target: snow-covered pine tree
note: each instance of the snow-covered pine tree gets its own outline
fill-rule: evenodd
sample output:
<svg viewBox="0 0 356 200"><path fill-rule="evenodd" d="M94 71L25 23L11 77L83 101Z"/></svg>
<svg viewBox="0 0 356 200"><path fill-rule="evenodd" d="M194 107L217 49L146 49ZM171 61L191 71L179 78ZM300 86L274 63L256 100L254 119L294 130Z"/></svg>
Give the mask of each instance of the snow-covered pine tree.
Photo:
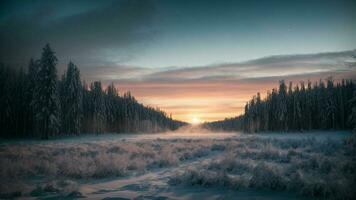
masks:
<svg viewBox="0 0 356 200"><path fill-rule="evenodd" d="M270 100L271 104L270 105L270 130L274 130L273 131L278 129L278 113L279 115L278 108L278 93L276 89L272 89Z"/></svg>
<svg viewBox="0 0 356 200"><path fill-rule="evenodd" d="M35 62L35 60L31 58L28 67L28 74L29 84L27 89L28 89L31 95L34 90L35 90L36 84L38 78L39 66L39 62L37 59Z"/></svg>
<svg viewBox="0 0 356 200"><path fill-rule="evenodd" d="M87 84L85 80L82 83L82 99L83 113L82 111L83 118L81 127L81 131L84 132L91 132L92 117L91 104L91 97L89 89L89 85Z"/></svg>
<svg viewBox="0 0 356 200"><path fill-rule="evenodd" d="M68 134L79 134L81 126L82 118L82 88L79 69L71 62L69 62L67 70L63 81L63 101L62 105L63 117L63 122L64 131Z"/></svg>
<svg viewBox="0 0 356 200"><path fill-rule="evenodd" d="M298 85L297 85L294 90L294 94L293 111L293 123L296 131L297 130L302 130L301 121L302 123L302 115L300 99L300 90Z"/></svg>
<svg viewBox="0 0 356 200"><path fill-rule="evenodd" d="M255 96L251 99L250 103L250 107L249 111L250 115L250 128L251 132L257 132L256 123L257 110L255 105L255 101L256 97Z"/></svg>
<svg viewBox="0 0 356 200"><path fill-rule="evenodd" d="M289 82L288 90L287 95L287 118L288 130L294 129L293 120L293 112L294 108L293 106L294 100L293 87L293 83L291 82Z"/></svg>
<svg viewBox="0 0 356 200"><path fill-rule="evenodd" d="M307 118L306 114L307 114L306 108L307 100L306 101L307 96L306 93L307 93L304 81L301 81L300 84L300 89L298 97L298 101L300 105L300 109L301 115L300 121L301 129L302 131L307 129L307 124L306 120Z"/></svg>
<svg viewBox="0 0 356 200"><path fill-rule="evenodd" d="M66 73L63 73L60 80L58 83L58 93L60 102L61 114L60 112L61 120L61 125L60 129L61 133L67 133L66 130L67 129L65 121L66 111L66 92L65 85Z"/></svg>
<svg viewBox="0 0 356 200"><path fill-rule="evenodd" d="M322 129L327 129L328 124L327 123L328 119L327 110L326 111L327 105L327 94L325 84L321 79L319 82L319 85L317 89L318 91L318 100L319 112L317 113L319 118L320 124L319 128Z"/></svg>
<svg viewBox="0 0 356 200"><path fill-rule="evenodd" d="M336 111L337 113L336 107L334 87L334 84L331 76L327 80L327 86L326 91L327 89L326 103L326 107L327 121L329 128L335 129L336 125Z"/></svg>
<svg viewBox="0 0 356 200"><path fill-rule="evenodd" d="M264 124L263 131L265 131L269 130L270 121L269 117L270 117L269 113L270 109L270 101L266 100L264 103L264 122L263 122ZM270 94L268 91L267 94L267 100L270 96Z"/></svg>
<svg viewBox="0 0 356 200"><path fill-rule="evenodd" d="M356 87L354 87L353 94L352 98L350 99L351 111L349 118L349 122L354 132L356 133Z"/></svg>
<svg viewBox="0 0 356 200"><path fill-rule="evenodd" d="M113 83L112 83L107 87L106 92L105 104L106 110L106 122L108 125L108 129L109 127L110 131L115 131L116 126L115 122L117 121L116 119L117 115L116 113L118 112L117 102L118 93Z"/></svg>
<svg viewBox="0 0 356 200"><path fill-rule="evenodd" d="M287 88L283 79L282 81L281 79L278 92L278 105L277 110L278 114L278 118L277 118L279 123L278 126L278 130L279 128L285 131L288 129L287 122Z"/></svg>
<svg viewBox="0 0 356 200"><path fill-rule="evenodd" d="M345 129L345 112L344 108L345 108L344 104L345 104L344 100L344 96L343 91L344 80L342 80L341 83L337 83L336 92L336 98L337 104L336 102L337 110L337 128L340 129Z"/></svg>
<svg viewBox="0 0 356 200"><path fill-rule="evenodd" d="M306 128L307 130L311 130L312 128L312 110L314 106L313 105L313 95L312 84L308 79L307 90L305 97L306 98L305 111L305 115L306 119L305 120L306 124Z"/></svg>
<svg viewBox="0 0 356 200"><path fill-rule="evenodd" d="M246 103L244 110L245 110L244 119L244 131L247 132L251 132L250 123L251 120L249 110L249 103Z"/></svg>
<svg viewBox="0 0 356 200"><path fill-rule="evenodd" d="M100 133L104 131L105 113L104 94L104 93L102 89L101 82L99 81L95 81L95 82L91 84L91 93L92 97L91 97L93 108L93 118L94 132L96 133Z"/></svg>
<svg viewBox="0 0 356 200"><path fill-rule="evenodd" d="M259 92L258 91L256 98L256 123L255 121L256 125L256 130L257 128L256 132L259 132L262 128L261 124L262 124L261 120L262 120L263 113L262 113L263 111L261 103L261 97Z"/></svg>
<svg viewBox="0 0 356 200"><path fill-rule="evenodd" d="M59 100L57 92L57 73L56 69L57 59L54 53L48 44L44 47L39 64L39 68L33 100L32 104L36 115L36 124L39 129L42 138L47 139L51 136L57 134L59 130L60 124L60 113Z"/></svg>

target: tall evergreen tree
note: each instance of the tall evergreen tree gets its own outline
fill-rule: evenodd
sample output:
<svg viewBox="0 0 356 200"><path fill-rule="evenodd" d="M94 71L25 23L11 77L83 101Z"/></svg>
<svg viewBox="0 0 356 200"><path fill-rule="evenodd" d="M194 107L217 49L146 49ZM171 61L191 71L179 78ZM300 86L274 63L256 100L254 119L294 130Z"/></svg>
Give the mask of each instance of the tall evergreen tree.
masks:
<svg viewBox="0 0 356 200"><path fill-rule="evenodd" d="M278 118L277 118L279 123L277 127L283 129L281 130L286 130L288 129L287 122L287 88L283 79L280 83L278 97Z"/></svg>
<svg viewBox="0 0 356 200"><path fill-rule="evenodd" d="M353 91L353 95L351 100L350 98L351 112L349 118L349 120L350 124L353 129L354 132L356 132L356 86Z"/></svg>
<svg viewBox="0 0 356 200"><path fill-rule="evenodd" d="M331 77L327 79L327 89L326 104L326 108L325 106L327 116L326 121L327 119L328 128L336 129L336 104L335 100L336 100L335 96L335 92L334 85L332 78Z"/></svg>
<svg viewBox="0 0 356 200"><path fill-rule="evenodd" d="M35 91L34 96L33 103L36 115L36 124L41 134L41 138L47 139L51 136L56 134L59 130L60 124L60 113L59 100L57 92L57 72L56 70L57 58L55 54L48 44L44 47L39 64L39 68Z"/></svg>
<svg viewBox="0 0 356 200"><path fill-rule="evenodd" d="M62 112L63 118L62 124L65 133L79 134L82 120L82 88L79 69L71 62L69 62L67 70L62 84L63 94Z"/></svg>
<svg viewBox="0 0 356 200"><path fill-rule="evenodd" d="M118 110L117 103L118 93L113 83L112 83L107 87L106 92L105 104L106 110L106 122L111 125L108 127L110 131L114 131L117 127L117 123L116 125L115 122L118 117Z"/></svg>
<svg viewBox="0 0 356 200"><path fill-rule="evenodd" d="M103 132L105 127L105 112L106 112L105 108L104 97L104 93L102 89L101 82L99 81L97 81L91 84L91 92L92 96L91 97L93 108L92 112L93 116L93 124L94 132L99 133Z"/></svg>

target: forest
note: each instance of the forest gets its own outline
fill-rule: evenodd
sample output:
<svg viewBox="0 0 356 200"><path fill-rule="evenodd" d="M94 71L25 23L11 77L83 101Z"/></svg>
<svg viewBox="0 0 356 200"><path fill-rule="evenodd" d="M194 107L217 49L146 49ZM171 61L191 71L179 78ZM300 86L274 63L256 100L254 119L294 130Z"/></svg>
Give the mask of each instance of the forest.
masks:
<svg viewBox="0 0 356 200"><path fill-rule="evenodd" d="M292 82L287 86L284 80L280 81L278 90L273 88L271 92L267 92L266 98L262 99L259 92L250 101L246 103L244 114L233 118L203 124L203 126L211 129L229 131L261 132L272 131L299 131L322 130L349 130L356 126L356 86L353 80L347 80L335 81L330 77L325 80L313 83L309 80L307 83L301 82L294 86Z"/></svg>
<svg viewBox="0 0 356 200"><path fill-rule="evenodd" d="M77 135L83 133L126 132L156 132L176 129L186 123L173 119L158 108L149 107L139 103L128 91L121 96L113 83L112 83L105 89L99 80L89 84L81 80L80 72L77 66L73 63L69 62L66 72L58 79L56 67L58 60L54 52L48 43L43 49L40 60L31 59L28 66L28 70L21 69L15 69L0 63L0 137L6 138L25 137L33 137L47 139L54 136L69 135Z"/></svg>

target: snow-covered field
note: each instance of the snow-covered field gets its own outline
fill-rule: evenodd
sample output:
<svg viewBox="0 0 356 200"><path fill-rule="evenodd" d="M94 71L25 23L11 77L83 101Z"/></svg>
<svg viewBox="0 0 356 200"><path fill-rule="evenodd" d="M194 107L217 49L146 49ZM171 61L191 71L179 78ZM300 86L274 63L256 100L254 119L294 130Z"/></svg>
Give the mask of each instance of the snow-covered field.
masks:
<svg viewBox="0 0 356 200"><path fill-rule="evenodd" d="M161 134L123 134L119 135L111 134L63 138L47 141L0 141L0 198L14 197L40 199L74 199L82 197L93 199L249 199L293 199L310 198L351 199L355 197L354 189L356 168L354 143L350 144L344 141L352 134L348 132L276 133L270 133L255 135L248 135L237 133L200 133L178 132Z"/></svg>

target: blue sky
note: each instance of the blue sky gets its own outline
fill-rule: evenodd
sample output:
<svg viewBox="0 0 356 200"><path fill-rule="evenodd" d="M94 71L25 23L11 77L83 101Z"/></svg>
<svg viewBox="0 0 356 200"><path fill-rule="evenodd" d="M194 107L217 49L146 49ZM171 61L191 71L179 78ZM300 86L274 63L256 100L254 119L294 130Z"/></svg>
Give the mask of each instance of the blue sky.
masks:
<svg viewBox="0 0 356 200"><path fill-rule="evenodd" d="M269 55L312 53L326 51L339 51L355 48L356 40L356 26L354 22L356 5L350 1L243 1L181 1L175 2L163 1L157 5L159 12L157 30L157 37L139 57L129 63L141 66L155 67L172 66L197 66L217 63L242 61Z"/></svg>
<svg viewBox="0 0 356 200"><path fill-rule="evenodd" d="M38 51L46 42L50 42L64 60L72 59L79 65L83 66L96 65L105 63L155 68L174 66L176 67L201 66L220 63L239 62L270 55L287 54L300 54L322 52L350 50L355 48L356 40L356 26L354 22L356 15L356 2L351 0L295 1L224 1L210 0L200 1L196 0L192 1L183 0L179 1L166 0L118 1L111 0L95 1L46 1L40 0L18 1L2 1L0 20L0 39L3 45L0 49L0 57L3 62L18 62L38 55Z"/></svg>

